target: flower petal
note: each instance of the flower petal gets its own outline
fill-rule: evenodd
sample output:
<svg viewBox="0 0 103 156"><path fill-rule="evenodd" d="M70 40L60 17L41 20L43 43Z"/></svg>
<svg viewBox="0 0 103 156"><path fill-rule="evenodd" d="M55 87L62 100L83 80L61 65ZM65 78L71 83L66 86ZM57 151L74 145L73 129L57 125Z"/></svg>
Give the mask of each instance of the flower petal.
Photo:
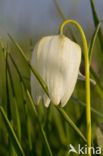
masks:
<svg viewBox="0 0 103 156"><path fill-rule="evenodd" d="M48 106L51 100L55 105L58 105L61 101L61 105L62 107L66 104L70 97L73 91L77 80L79 69L80 64L81 60L81 50L79 46L75 43L63 35L56 35L54 36L48 36L41 39L36 46L36 47L34 50L31 63L32 63L35 68L46 83L47 85L50 99L47 96L41 87L39 83L39 81L38 83L35 77L34 79L32 74L31 77L31 82L32 96L38 96L33 99L35 100L36 98L36 103L40 97L43 97L45 106Z"/></svg>

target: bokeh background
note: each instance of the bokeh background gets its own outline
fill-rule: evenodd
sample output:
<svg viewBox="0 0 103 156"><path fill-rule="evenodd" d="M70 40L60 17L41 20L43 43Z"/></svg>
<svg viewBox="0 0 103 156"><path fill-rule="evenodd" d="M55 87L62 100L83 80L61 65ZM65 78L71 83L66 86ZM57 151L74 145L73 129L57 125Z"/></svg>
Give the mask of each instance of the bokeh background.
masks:
<svg viewBox="0 0 103 156"><path fill-rule="evenodd" d="M57 33L58 31L59 26L62 21L62 20L57 10L53 0L44 0L46 1L40 0L13 0L0 0L0 34L7 36L7 32L23 37L24 36L28 37L28 35L32 37L36 36L40 36ZM90 36L91 35L94 29L94 27L91 9L90 2L90 0L82 1L84 0L58 0L58 4L59 3L64 14L67 18L71 18L78 21L86 32L88 32ZM100 19L103 18L103 1L101 0L95 0L95 4L98 15Z"/></svg>
<svg viewBox="0 0 103 156"><path fill-rule="evenodd" d="M0 0L0 38L4 44L5 47L8 47L8 50L14 59L19 69L27 87L30 92L30 70L27 64L23 58L15 47L10 41L7 35L9 32L13 37L20 45L29 59L31 58L35 43L38 40L42 37L46 35L57 34L59 30L60 25L63 20L60 15L53 0ZM44 107L42 101L36 110L39 112L39 118L44 129L54 155L55 156L67 156L68 154L69 144L73 144L77 150L78 143L84 146L85 144L81 138L77 134L73 128L66 122L65 123L63 118L54 106L52 106L48 109ZM28 104L28 115L30 119L30 134L32 142L32 150L28 148L29 146L28 140L27 123L27 117L25 111L24 104L20 82L18 75L9 57L8 62L9 62L12 74L14 87L16 94L17 103L20 115L21 129L22 131L21 144L27 156L48 156L45 149L41 138L40 131L37 121L33 113L32 108ZM97 145L103 147L103 51L98 45L97 39L93 51L93 55L91 65L96 74L98 82L96 86L91 84L91 97L92 117L92 145L97 146ZM90 0L57 0L66 18L75 20L80 23L86 35L89 47L91 38L95 30L90 2ZM78 81L72 96L78 99L74 100L70 99L68 103L64 109L71 118L86 137L86 130L85 97L85 81ZM1 46L0 49L0 103L6 111L8 102L7 100L5 71L6 71L4 55ZM8 134L0 114L0 156L11 156L9 152L10 152L8 139ZM17 130L15 110L15 106L13 102L13 98L10 80L9 81L9 89L12 117L13 123L13 127L17 135ZM103 0L94 0L96 9L99 19L103 19ZM80 34L79 34L77 29L73 26L72 26L75 37L77 41L82 47ZM64 33L71 38L71 33L67 33L71 31L68 27L64 29ZM82 56L81 68L81 72L85 75L84 66L84 61ZM30 103L27 97L26 99L26 104ZM103 29L103 25L101 25L101 30ZM75 156L75 154L71 154L70 156ZM93 79L95 78L91 73ZM79 99L80 101L76 100Z"/></svg>

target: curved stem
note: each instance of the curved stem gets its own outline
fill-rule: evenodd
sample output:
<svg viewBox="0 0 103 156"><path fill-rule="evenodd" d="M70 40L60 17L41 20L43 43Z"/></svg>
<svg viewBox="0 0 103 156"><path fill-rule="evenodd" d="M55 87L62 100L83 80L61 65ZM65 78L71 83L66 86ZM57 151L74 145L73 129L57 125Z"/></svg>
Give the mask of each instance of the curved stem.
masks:
<svg viewBox="0 0 103 156"><path fill-rule="evenodd" d="M81 27L76 21L72 20L67 20L63 22L60 27L60 35L64 34L63 33L63 29L66 24L71 23L75 25L76 25L76 26L79 30L82 38L84 51L85 62L85 66L86 82L86 112L87 128L87 139L88 147L91 147L91 119L90 104L90 88L89 73L89 63L88 50L86 38L84 33ZM90 156L91 156L91 152L87 155Z"/></svg>

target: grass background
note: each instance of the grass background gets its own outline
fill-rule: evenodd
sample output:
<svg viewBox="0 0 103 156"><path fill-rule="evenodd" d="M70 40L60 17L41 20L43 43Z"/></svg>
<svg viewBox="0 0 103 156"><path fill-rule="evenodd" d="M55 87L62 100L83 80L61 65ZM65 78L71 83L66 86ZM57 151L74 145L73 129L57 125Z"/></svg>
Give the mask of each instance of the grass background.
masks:
<svg viewBox="0 0 103 156"><path fill-rule="evenodd" d="M25 100L27 104L27 109L25 109L25 106L23 94L21 87L21 83L19 79L18 75L9 57L8 60L12 74L13 82L17 104L18 109L20 117L21 129L21 139L20 143L24 151L25 155L29 156L39 156L48 155L45 147L44 142L41 136L40 127L38 126L38 122L33 112L30 102L26 96ZM44 106L41 100L40 106L36 107L38 113L38 117L42 126L43 126L45 132L52 151L54 155L59 156L63 156L68 155L69 144L73 144L76 149L78 144L81 144L83 147L85 143L70 125L65 121L61 115L57 110L52 104L47 110ZM103 63L103 52L100 46L103 43L100 41L99 32L93 51L93 55L91 64L98 78L99 79L95 78L97 83L94 87L91 83L91 106L97 111L103 114L103 75L103 71L102 67ZM86 137L86 120L85 107L76 101L70 99L68 103L64 108L66 112L71 118L77 126L83 133ZM10 41L5 39L1 42L3 42L5 48L13 57L19 69L27 88L30 92L30 70L28 66L23 58L15 47ZM5 71L6 73L5 59L3 50L0 45L0 104L4 109L7 114L7 102L8 104L7 97L6 78ZM92 113L92 144L95 146L101 146L103 149L103 142L101 141L103 137L103 117L93 112ZM9 140L9 134L6 128L3 119L0 113L0 156L4 156L13 155L10 144L11 140ZM18 42L24 51L26 56L30 59L31 58L33 49L35 45L37 39L35 38L30 39L26 40L23 38L19 38ZM10 105L12 120L12 126L16 134L18 133L17 125L17 121L16 110L13 98L12 90L10 80L8 77L8 85L9 87L8 92L10 100ZM74 91L73 96L84 102L85 102L85 82L78 80ZM93 13L94 20L96 27L99 21L94 12ZM81 66L81 72L84 73L84 61L82 61ZM80 36L75 35L81 45ZM71 31L69 35L66 30L65 29L65 36L71 35ZM30 148L30 139L32 143L32 148ZM70 156L75 156L75 154L70 154ZM78 34L77 30L75 30L77 35ZM30 132L28 132L28 128L29 127ZM28 133L30 137L28 140ZM101 133L97 130L100 129ZM93 76L92 72L90 76ZM28 127L27 127L27 123L29 123ZM96 19L98 20L96 24ZM28 121L29 116L29 122ZM92 10L93 12L93 7ZM90 46L90 41L89 44Z"/></svg>

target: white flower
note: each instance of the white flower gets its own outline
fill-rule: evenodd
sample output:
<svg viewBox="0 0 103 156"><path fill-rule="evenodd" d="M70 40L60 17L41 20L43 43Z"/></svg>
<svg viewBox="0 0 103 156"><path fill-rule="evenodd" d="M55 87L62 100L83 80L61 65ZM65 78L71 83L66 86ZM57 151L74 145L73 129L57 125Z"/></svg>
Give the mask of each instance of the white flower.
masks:
<svg viewBox="0 0 103 156"><path fill-rule="evenodd" d="M39 103L42 97L45 105L47 108L51 100L53 104L58 105L60 102L62 107L66 104L69 99L70 98L75 86L77 79L79 71L79 68L81 60L81 50L80 46L75 43L63 35L53 35L55 36L50 36L44 37L37 43L32 56L31 63L35 68L46 83L48 88L49 96L49 98L46 94L42 88L38 81L33 74L32 72L31 75L31 91L33 99L36 104L40 104Z"/></svg>

